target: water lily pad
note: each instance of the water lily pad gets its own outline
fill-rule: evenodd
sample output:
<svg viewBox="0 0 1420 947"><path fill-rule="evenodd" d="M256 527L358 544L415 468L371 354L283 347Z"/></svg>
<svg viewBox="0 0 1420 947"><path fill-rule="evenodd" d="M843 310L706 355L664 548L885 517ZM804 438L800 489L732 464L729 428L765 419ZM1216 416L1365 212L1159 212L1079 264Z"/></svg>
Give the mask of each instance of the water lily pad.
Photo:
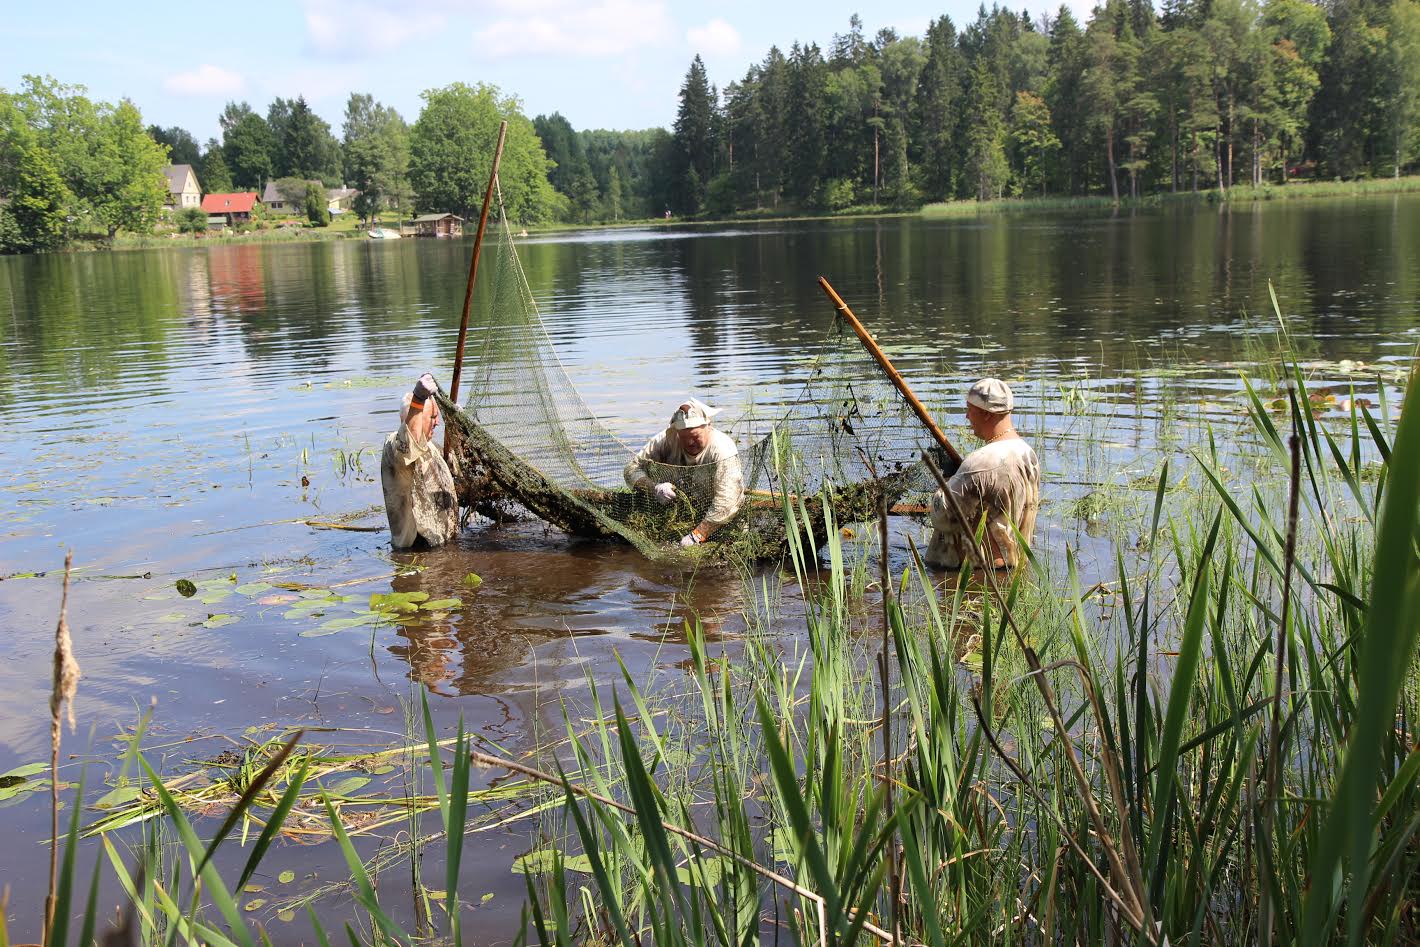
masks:
<svg viewBox="0 0 1420 947"><path fill-rule="evenodd" d="M94 807L103 810L115 809L128 804L142 797L142 788L135 785L117 787L98 799L93 803Z"/></svg>
<svg viewBox="0 0 1420 947"><path fill-rule="evenodd" d="M701 857L698 861L699 871L692 869L689 865L677 868L677 874L681 883L689 885L702 885L707 890L713 890L719 883L726 869L725 859L718 857Z"/></svg>
<svg viewBox="0 0 1420 947"><path fill-rule="evenodd" d="M463 579L463 583L466 587L473 588L477 588L483 584L483 579L475 573L469 572Z"/></svg>
<svg viewBox="0 0 1420 947"><path fill-rule="evenodd" d="M457 598L446 598L425 602L419 607L423 610L427 611L446 610L462 606L462 601Z"/></svg>
<svg viewBox="0 0 1420 947"><path fill-rule="evenodd" d="M211 615L202 623L203 627L212 628L217 628L236 623L240 621L240 616L225 613Z"/></svg>
<svg viewBox="0 0 1420 947"><path fill-rule="evenodd" d="M28 764L12 769L0 775L0 779L13 778L18 778L22 780L34 775L37 775L46 771L48 764L43 762L35 762L37 763Z"/></svg>
<svg viewBox="0 0 1420 947"><path fill-rule="evenodd" d="M370 783L370 778L363 776L350 776L327 788L327 793L333 796L349 796Z"/></svg>
<svg viewBox="0 0 1420 947"><path fill-rule="evenodd" d="M287 884L292 883L295 879L295 871L287 869L281 872L278 876L278 881L283 884Z"/></svg>
<svg viewBox="0 0 1420 947"><path fill-rule="evenodd" d="M230 597L231 591L214 591L201 595L198 600L204 604L216 604Z"/></svg>
<svg viewBox="0 0 1420 947"><path fill-rule="evenodd" d="M177 592L184 597L191 597L196 594L197 589L194 583L187 579L179 579L175 584Z"/></svg>
<svg viewBox="0 0 1420 947"><path fill-rule="evenodd" d="M13 769L0 776L0 801L14 799L22 794L36 791L49 785L49 779L34 780L30 778L46 771L49 767L44 763L35 763Z"/></svg>
<svg viewBox="0 0 1420 947"><path fill-rule="evenodd" d="M156 620L161 623L174 623L182 621L187 617L183 613L171 612L161 616Z"/></svg>
<svg viewBox="0 0 1420 947"><path fill-rule="evenodd" d="M401 613L412 613L418 610L420 604L430 599L428 593L422 592L393 592L389 593L372 593L369 600L369 608L373 610Z"/></svg>
<svg viewBox="0 0 1420 947"><path fill-rule="evenodd" d="M257 604L271 606L296 601L299 597L290 593L279 593L271 595L263 596L257 600Z"/></svg>
<svg viewBox="0 0 1420 947"><path fill-rule="evenodd" d="M245 903L244 910L250 912L258 910L267 903L267 899L261 898L257 898Z"/></svg>
<svg viewBox="0 0 1420 947"><path fill-rule="evenodd" d="M355 616L328 620L316 628L307 630L300 633L300 637L320 637L337 633L350 628L372 624L374 619L368 616Z"/></svg>
<svg viewBox="0 0 1420 947"><path fill-rule="evenodd" d="M262 582L256 582L238 586L232 591L245 596L253 596L269 590L274 587L268 583Z"/></svg>
<svg viewBox="0 0 1420 947"><path fill-rule="evenodd" d="M512 867L513 873L526 874L541 874L553 871L559 853L553 848L539 848L526 853L515 860ZM564 867L567 871L590 873L591 869L590 859L584 855L564 855L560 856Z"/></svg>

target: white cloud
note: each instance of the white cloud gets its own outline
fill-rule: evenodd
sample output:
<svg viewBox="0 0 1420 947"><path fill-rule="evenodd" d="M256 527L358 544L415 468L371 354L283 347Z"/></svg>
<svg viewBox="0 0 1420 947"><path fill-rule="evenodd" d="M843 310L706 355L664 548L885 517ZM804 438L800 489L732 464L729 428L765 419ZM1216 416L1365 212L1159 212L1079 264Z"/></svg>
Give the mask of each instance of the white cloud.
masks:
<svg viewBox="0 0 1420 947"><path fill-rule="evenodd" d="M325 102L334 105L342 105L352 90L359 89L368 79L367 71L357 64L328 63L320 66L301 66L290 69L280 69L264 74L255 83L269 95L293 98L299 95L304 96L310 104Z"/></svg>
<svg viewBox="0 0 1420 947"><path fill-rule="evenodd" d="M481 54L496 58L518 55L566 55L582 57L603 57L621 55L636 49L668 42L675 32L663 0L595 0L585 5L573 0L536 0L523 6L518 16L501 19L476 32L474 38Z"/></svg>
<svg viewBox="0 0 1420 947"><path fill-rule="evenodd" d="M416 38L435 32L445 25L444 13L435 10L417 9L415 5L381 0L356 0L350 3L341 3L336 0L307 0L303 3L307 43L313 52L333 58L358 58L398 48Z"/></svg>
<svg viewBox="0 0 1420 947"><path fill-rule="evenodd" d="M240 94L245 87L245 80L241 74L210 64L203 64L195 69L170 75L163 80L164 89L173 94L189 96L228 96Z"/></svg>
<svg viewBox="0 0 1420 947"><path fill-rule="evenodd" d="M737 30L728 21L717 17L699 26L691 27L686 34L686 39L694 52L705 55L732 55L741 49L741 38Z"/></svg>

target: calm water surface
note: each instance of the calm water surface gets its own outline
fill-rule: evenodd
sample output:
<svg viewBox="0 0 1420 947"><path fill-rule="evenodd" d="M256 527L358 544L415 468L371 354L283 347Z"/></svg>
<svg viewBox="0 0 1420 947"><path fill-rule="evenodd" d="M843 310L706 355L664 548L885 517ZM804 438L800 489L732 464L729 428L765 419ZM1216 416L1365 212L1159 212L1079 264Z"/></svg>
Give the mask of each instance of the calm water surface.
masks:
<svg viewBox="0 0 1420 947"><path fill-rule="evenodd" d="M693 614L733 647L745 602L739 576L701 573L693 583L626 550L573 542L534 525L470 527L453 548L418 557L391 553L384 533L311 528L303 520L379 525L378 447L415 375L430 367L447 383L469 244L412 241L206 247L0 260L0 620L0 770L47 758L47 675L62 558L72 548L76 570L68 613L84 675L77 706L81 729L65 749L111 761L114 735L155 701L153 743L199 735L207 742L155 752L172 767L229 746L255 724L366 727L370 742L390 743L404 731L401 703L427 688L442 723L463 715L475 731L516 754L563 726L553 697L618 679L617 654L639 675L674 674L687 653L677 628ZM1067 511L1093 485L1152 472L1143 458L1170 424L1236 423L1240 366L1268 352L1274 327L1267 282L1274 284L1294 342L1324 383L1342 359L1366 364L1386 378L1402 370L1420 337L1420 196L1107 215L936 221L897 219L548 236L519 242L521 259L559 355L589 404L630 442L647 438L686 392L725 408L727 421L798 387L833 315L813 279L827 274L930 402L957 405L963 385L986 373L1015 382L1023 427L1041 448L1048 484L1039 542L1049 557L1073 548L1109 569L1108 554ZM329 616L290 616L273 583L342 584L348 594L420 590L465 601L446 619L419 626L356 628L311 638ZM47 804L24 796L0 813L0 877L12 887L12 933L31 937L43 892ZM469 891L495 895L477 910L487 940L507 940L523 886L508 865L531 845L527 825L477 838L481 856L464 862ZM324 848L281 853L281 866L338 878L338 856ZM189 600L173 591L179 577L210 584ZM485 580L475 593L463 586L469 571Z"/></svg>

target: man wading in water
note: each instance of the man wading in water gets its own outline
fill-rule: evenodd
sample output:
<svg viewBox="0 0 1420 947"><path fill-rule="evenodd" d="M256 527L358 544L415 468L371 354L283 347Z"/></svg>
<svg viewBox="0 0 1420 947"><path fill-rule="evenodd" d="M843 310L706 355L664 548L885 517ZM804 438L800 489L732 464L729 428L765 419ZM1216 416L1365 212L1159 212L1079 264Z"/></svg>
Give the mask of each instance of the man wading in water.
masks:
<svg viewBox="0 0 1420 947"><path fill-rule="evenodd" d="M624 469L625 482L632 488L652 495L663 506L676 502L680 491L686 491L697 509L707 497L711 504L699 524L679 541L682 548L700 544L736 515L744 500L743 476L737 448L732 438L711 426L711 420L719 411L693 398L678 407L667 428L651 439ZM667 467L684 468L671 471Z"/></svg>
<svg viewBox="0 0 1420 947"><path fill-rule="evenodd" d="M381 460L381 481L394 549L409 549L421 540L430 547L437 547L452 539L458 528L458 507L453 479L450 470L432 439L439 420L438 408L432 397L438 385L430 374L426 373L418 379L411 394L406 394L402 400L399 429L386 437Z"/></svg>
<svg viewBox="0 0 1420 947"><path fill-rule="evenodd" d="M1013 394L1007 383L991 377L976 382L967 393L966 417L974 434L986 444L967 456L946 484L951 500L939 488L932 497L929 514L934 529L925 559L930 565L954 569L972 560L971 547L983 517L986 522L984 546L995 568L1016 567L1022 560L1015 533L1028 545L1032 539L1039 502L1039 462L1032 448L1021 438L1012 425Z"/></svg>

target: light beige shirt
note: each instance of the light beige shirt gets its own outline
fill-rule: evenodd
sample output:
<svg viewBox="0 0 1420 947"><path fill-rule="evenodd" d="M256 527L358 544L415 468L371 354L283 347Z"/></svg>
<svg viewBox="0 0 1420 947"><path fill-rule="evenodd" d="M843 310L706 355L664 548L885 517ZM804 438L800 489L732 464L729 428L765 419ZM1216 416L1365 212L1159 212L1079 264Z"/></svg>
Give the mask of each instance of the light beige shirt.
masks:
<svg viewBox="0 0 1420 947"><path fill-rule="evenodd" d="M433 548L453 539L458 527L458 505L453 477L437 445L432 440L418 441L403 424L386 438L381 459L381 479L393 548L408 549L420 538Z"/></svg>
<svg viewBox="0 0 1420 947"><path fill-rule="evenodd" d="M626 466L624 472L625 482L634 489L651 491L657 483L670 482L680 491L688 494L698 509L708 503L708 510L703 516L704 523L717 528L732 519L743 505L744 493L742 469L737 447L731 437L718 430L713 430L709 442L699 455L688 455L681 447L677 431L669 427L652 438Z"/></svg>
<svg viewBox="0 0 1420 947"><path fill-rule="evenodd" d="M1040 474L1039 461L1030 446L1021 438L1007 438L984 446L968 455L947 485L967 522L962 523L941 488L934 493L930 507L930 517L934 530L925 559L932 565L952 568L974 561L970 551L970 544L983 517L986 521L986 539L993 558L1003 558L1008 566L1018 565L1021 557L1015 538L1016 531L1027 544L1031 542L1040 501Z"/></svg>

